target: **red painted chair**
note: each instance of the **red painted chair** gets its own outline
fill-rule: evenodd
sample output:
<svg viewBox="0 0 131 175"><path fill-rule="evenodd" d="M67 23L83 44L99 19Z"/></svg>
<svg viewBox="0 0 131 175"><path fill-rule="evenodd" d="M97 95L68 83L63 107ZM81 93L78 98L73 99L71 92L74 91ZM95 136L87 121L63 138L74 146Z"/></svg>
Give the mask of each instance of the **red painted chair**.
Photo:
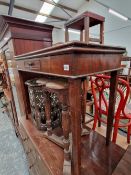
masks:
<svg viewBox="0 0 131 175"><path fill-rule="evenodd" d="M91 82L92 92L94 99L94 104L95 108L94 115L94 119L93 130L95 130L97 122L98 121L107 124L108 109L109 103L109 98L110 80L110 76L102 75L98 75L94 77L91 77ZM117 87L116 100L115 111L113 124L114 128L112 141L115 143L116 141L118 130L118 128L125 127L127 127L128 128L127 133L127 142L130 143L130 139L131 123L131 115L130 111L127 111L126 108L126 103L127 103L130 92L130 87L127 81L124 80L120 78L118 78L118 83ZM121 121L123 120L127 120L126 123L122 124Z"/></svg>

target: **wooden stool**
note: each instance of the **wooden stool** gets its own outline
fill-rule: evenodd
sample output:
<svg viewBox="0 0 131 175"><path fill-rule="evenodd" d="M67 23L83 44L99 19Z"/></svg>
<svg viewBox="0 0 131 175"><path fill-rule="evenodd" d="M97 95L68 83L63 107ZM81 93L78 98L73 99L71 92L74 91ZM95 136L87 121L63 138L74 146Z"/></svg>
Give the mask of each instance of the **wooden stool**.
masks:
<svg viewBox="0 0 131 175"><path fill-rule="evenodd" d="M69 112L68 95L68 86L67 82L55 80L51 80L53 81L47 82L45 87L46 95L46 100L45 109L46 115L47 129L47 133L46 137L50 140L57 144L58 145L64 148L64 160L66 161L70 161L70 153L69 149L70 145L69 135L70 131L70 121ZM51 106L50 93L55 93L58 97L61 104L62 110L62 125L63 135L62 139L55 135L53 132L51 125L51 116L50 112Z"/></svg>
<svg viewBox="0 0 131 175"><path fill-rule="evenodd" d="M71 153L70 148L71 142L70 137L71 135L70 130L71 132L70 125L71 120L70 122L69 108L68 93L68 82L56 80L52 80L52 81L47 82L44 90L46 95L46 97L45 109L46 115L47 131L48 132L44 133L44 137L55 143L59 146L63 148L64 148L64 159L63 174L70 175L71 173ZM58 96L62 109L62 126L63 136L61 137L56 136L54 133L54 131L51 126L51 115L50 110L51 112L51 106L50 93L54 93ZM82 108L81 118L84 118L82 117L85 116L84 110L85 112L84 98L85 96L82 92L81 95L81 110ZM82 136L90 133L88 132L86 128L84 130L82 123L82 119L80 123L82 130L81 134ZM81 90L85 92L84 87L85 80L81 81L82 85Z"/></svg>
<svg viewBox="0 0 131 175"><path fill-rule="evenodd" d="M92 42L97 42L101 44L104 44L104 24L105 18L101 16L91 12L85 11L87 12L85 12L80 15L69 21L65 24L65 42L69 41L69 32L68 30L69 28L73 29L80 30L80 41L82 41L88 43L91 41ZM89 38L89 28L94 26L100 24L100 39L94 38ZM84 33L82 32L85 31Z"/></svg>

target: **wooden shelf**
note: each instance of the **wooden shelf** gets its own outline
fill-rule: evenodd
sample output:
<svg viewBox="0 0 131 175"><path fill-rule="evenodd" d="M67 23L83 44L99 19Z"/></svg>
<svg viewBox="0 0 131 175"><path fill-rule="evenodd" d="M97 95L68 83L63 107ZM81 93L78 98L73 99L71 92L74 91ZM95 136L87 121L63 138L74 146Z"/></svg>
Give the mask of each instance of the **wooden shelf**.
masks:
<svg viewBox="0 0 131 175"><path fill-rule="evenodd" d="M131 166L130 162L131 154L131 146L129 145L126 151L126 152L121 160L117 166L114 172L113 171L113 175L130 175L131 173Z"/></svg>
<svg viewBox="0 0 131 175"><path fill-rule="evenodd" d="M105 138L99 134L91 130L87 136L83 136L81 140L82 140L81 145L82 150L81 151L82 162L81 169L81 175L108 175L106 174L111 175L114 170L119 162L123 156L125 152L125 150L115 144L111 143L110 142L110 146L107 147L105 143ZM32 123L30 119L29 120L23 119L26 117L23 117L19 120L28 136L29 140L30 139L41 158L44 163L48 169L51 175L62 175L63 163L63 149L43 137L42 132L38 131L34 125Z"/></svg>

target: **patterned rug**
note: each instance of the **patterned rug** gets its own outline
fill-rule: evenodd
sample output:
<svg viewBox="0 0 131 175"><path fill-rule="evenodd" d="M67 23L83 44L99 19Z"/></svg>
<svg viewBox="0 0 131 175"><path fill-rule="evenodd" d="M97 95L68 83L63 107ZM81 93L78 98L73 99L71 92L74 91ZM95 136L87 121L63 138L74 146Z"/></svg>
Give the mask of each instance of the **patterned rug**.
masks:
<svg viewBox="0 0 131 175"><path fill-rule="evenodd" d="M0 175L29 175L28 170L28 165L24 151L22 146L19 140L16 136L11 122L7 115L2 113L0 110Z"/></svg>

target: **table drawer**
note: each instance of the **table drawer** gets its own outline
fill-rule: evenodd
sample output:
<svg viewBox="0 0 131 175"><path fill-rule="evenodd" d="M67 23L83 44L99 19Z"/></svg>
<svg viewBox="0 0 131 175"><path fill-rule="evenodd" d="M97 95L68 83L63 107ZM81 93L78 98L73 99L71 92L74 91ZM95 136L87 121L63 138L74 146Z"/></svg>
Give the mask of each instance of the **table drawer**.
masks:
<svg viewBox="0 0 131 175"><path fill-rule="evenodd" d="M40 60L33 59L29 60L24 60L26 61L22 60L17 61L17 69L19 70L20 69L25 70L23 69L28 70L32 70L36 71L34 70L38 71L36 70L40 71L41 67L41 63Z"/></svg>
<svg viewBox="0 0 131 175"><path fill-rule="evenodd" d="M24 65L25 69L34 70L40 70L40 60L30 60L32 61L28 60L26 61L24 61Z"/></svg>

